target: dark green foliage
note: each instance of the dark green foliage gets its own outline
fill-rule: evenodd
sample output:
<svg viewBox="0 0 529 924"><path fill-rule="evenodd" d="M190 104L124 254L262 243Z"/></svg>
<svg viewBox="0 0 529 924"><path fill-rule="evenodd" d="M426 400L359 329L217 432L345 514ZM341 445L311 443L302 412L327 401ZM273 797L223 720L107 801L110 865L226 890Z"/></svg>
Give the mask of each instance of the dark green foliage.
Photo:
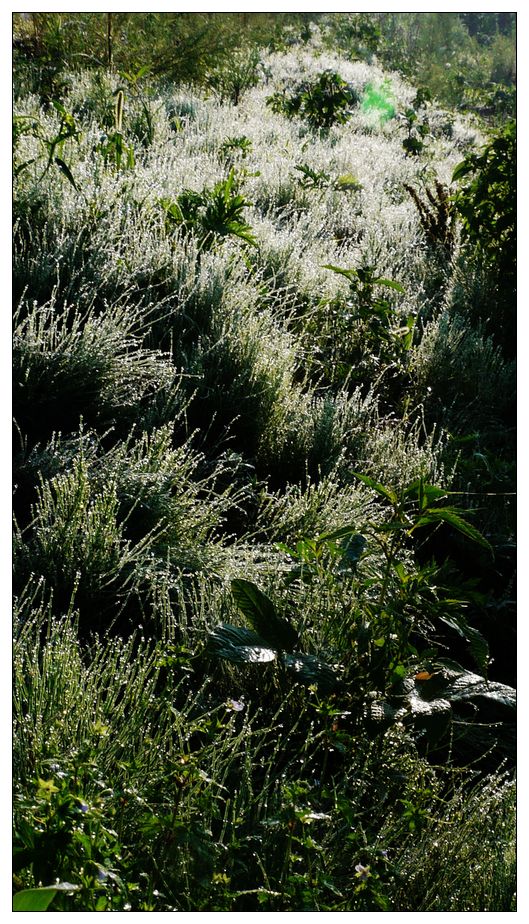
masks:
<svg viewBox="0 0 529 924"><path fill-rule="evenodd" d="M402 72L415 84L425 89L444 106L472 111L494 124L500 124L515 115L516 47L516 22L514 14L482 13L477 14L455 13L387 13L370 13L329 14L324 20L327 32L327 43L330 49L340 48L348 55L352 53L364 58L373 53L390 68Z"/></svg>
<svg viewBox="0 0 529 924"><path fill-rule="evenodd" d="M459 185L454 198L454 206L461 221L465 257L475 260L480 267L484 267L489 275L491 287L490 298L496 302L488 327L495 341L499 343L508 357L514 356L516 340L516 124L510 121L479 153L470 153L454 171L453 178ZM480 320L487 320L481 312Z"/></svg>
<svg viewBox="0 0 529 924"><path fill-rule="evenodd" d="M270 647L270 643L261 636L253 631L227 624L216 627L207 639L207 652L217 658L242 666L249 664L267 664L274 662L290 676L282 682L290 685L295 682L316 688L321 695L329 694L339 687L340 677L338 671L315 656L300 652L290 653ZM233 595L237 600L237 593Z"/></svg>
<svg viewBox="0 0 529 924"><path fill-rule="evenodd" d="M132 169L135 162L133 146L126 143L122 130L124 105L124 94L122 90L119 90L116 95L114 121L114 126L113 130L103 137L98 149L104 160L105 164L112 163L118 171L123 168Z"/></svg>
<svg viewBox="0 0 529 924"><path fill-rule="evenodd" d="M278 92L267 98L267 103L273 111L285 114L288 118L299 117L305 119L312 128L327 130L333 125L346 122L351 109L360 103L358 95L338 74L331 71L324 71L315 81L297 84L291 91Z"/></svg>
<svg viewBox="0 0 529 924"><path fill-rule="evenodd" d="M43 13L14 14L15 75L17 85L28 85L45 99L56 97L61 86L61 72L65 69L77 69L81 67L106 68L131 74L137 72L139 62L153 74L180 83L198 82L205 84L214 71L224 75L223 80L231 83L230 93L248 84L244 65L236 80L230 73L230 63L235 53L242 60L252 60L253 52L247 48L281 45L283 29L292 26L306 30L310 21L318 18L321 14L275 13L131 13L125 12L103 13ZM249 72L252 76L256 67L252 63Z"/></svg>
<svg viewBox="0 0 529 924"><path fill-rule="evenodd" d="M404 150L407 155L417 156L423 153L430 130L429 122L426 116L425 108L425 104L430 101L430 95L428 90L424 89L420 89L417 93L411 107L407 108L403 114L404 121L407 132L407 137L403 140L402 145Z"/></svg>
<svg viewBox="0 0 529 924"><path fill-rule="evenodd" d="M244 219L243 211L249 204L241 194L237 192L237 174L232 168L227 179L220 181L211 189L204 189L201 193L188 189L184 190L174 202L164 199L161 203L166 215L169 227L173 224L182 227L184 232L195 234L201 249L207 250L227 236L234 236L253 246L257 246L251 227Z"/></svg>
<svg viewBox="0 0 529 924"><path fill-rule="evenodd" d="M393 701L382 703L375 701L368 707L369 719L383 730L392 722L402 721L413 729L426 752L435 752L450 746L454 761L467 759L468 749L472 748L474 761L484 760L496 751L500 758L513 757L513 735L516 712L516 694L512 688L499 683L493 683L478 675L467 671L457 663L440 661L431 666L431 670L422 670L404 681ZM498 734L497 722L504 723L502 734Z"/></svg>
<svg viewBox="0 0 529 924"><path fill-rule="evenodd" d="M476 256L479 262L486 265L492 277L500 316L494 318L492 333L510 355L513 351L515 339L516 273L516 124L510 121L480 153L470 153L454 171L453 180L461 184L454 198L456 210L462 221L462 235L468 252Z"/></svg>
<svg viewBox="0 0 529 924"><path fill-rule="evenodd" d="M315 171L307 164L300 164L295 166L295 168L301 175L298 180L302 188L321 189L325 189L329 187L330 183L330 175L323 171Z"/></svg>
<svg viewBox="0 0 529 924"><path fill-rule="evenodd" d="M61 892L66 892L72 895L79 890L79 886L64 882L57 882L55 885L46 887L22 890L16 893L13 897L13 911L47 911L50 905L57 894Z"/></svg>
<svg viewBox="0 0 529 924"><path fill-rule="evenodd" d="M509 272L512 277L515 265L516 178L516 125L511 121L479 154L469 154L454 171L453 180L458 181L468 177L456 195L455 202L458 212L462 219L464 237L491 261L498 273Z"/></svg>
<svg viewBox="0 0 529 924"><path fill-rule="evenodd" d="M79 139L81 133L72 114L68 112L60 101L55 99L50 102L60 116L60 122L57 134L51 138L46 137L38 120L25 116L15 116L13 120L13 146L14 176L17 177L34 163L35 159L21 163L17 163L17 144L20 137L25 134L29 134L40 141L46 153L47 160L40 178L41 180L54 164L76 190L78 188L70 168L63 158L62 154L66 143L71 140L75 141Z"/></svg>
<svg viewBox="0 0 529 924"><path fill-rule="evenodd" d="M218 93L221 101L227 100L237 106L244 92L257 84L259 77L258 66L260 62L260 55L257 48L250 48L239 52L234 55L230 55L229 59L210 71L206 77L206 84Z"/></svg>
<svg viewBox="0 0 529 924"><path fill-rule="evenodd" d="M231 582L231 591L237 606L252 626L268 643L282 650L293 651L300 642L296 631L288 621L278 615L272 602L254 583L243 579L236 579Z"/></svg>
<svg viewBox="0 0 529 924"><path fill-rule="evenodd" d="M378 374L384 369L393 369L397 376L406 373L409 353L412 345L415 322L413 315L400 316L391 300L378 293L384 289L403 294L402 286L397 282L377 276L373 266L366 265L351 269L345 269L327 264L325 268L346 278L349 283L348 298L345 307L338 298L333 304L322 304L323 319L328 330L328 343L323 351L324 337L320 332L318 362L322 365L326 378L335 383L355 385L365 381L366 377ZM396 378L392 386L398 394L399 384Z"/></svg>
<svg viewBox="0 0 529 924"><path fill-rule="evenodd" d="M225 138L219 149L219 153L223 160L231 163L234 157L239 156L244 159L251 150L253 144L247 136Z"/></svg>

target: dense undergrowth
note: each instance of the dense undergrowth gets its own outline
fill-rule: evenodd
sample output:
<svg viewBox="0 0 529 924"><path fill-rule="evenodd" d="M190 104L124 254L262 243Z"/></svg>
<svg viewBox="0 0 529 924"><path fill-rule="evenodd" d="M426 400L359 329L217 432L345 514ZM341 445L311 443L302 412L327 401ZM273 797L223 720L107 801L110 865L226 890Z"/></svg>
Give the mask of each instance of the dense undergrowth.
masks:
<svg viewBox="0 0 529 924"><path fill-rule="evenodd" d="M239 52L236 91L227 91L229 70L211 73L203 89L99 69L61 72L61 91L52 101L28 90L27 69L15 98L14 199L14 707L15 909L68 911L515 911L514 796L514 124L489 132L484 123L448 110L380 64L330 55L313 28L312 42L280 52Z"/></svg>

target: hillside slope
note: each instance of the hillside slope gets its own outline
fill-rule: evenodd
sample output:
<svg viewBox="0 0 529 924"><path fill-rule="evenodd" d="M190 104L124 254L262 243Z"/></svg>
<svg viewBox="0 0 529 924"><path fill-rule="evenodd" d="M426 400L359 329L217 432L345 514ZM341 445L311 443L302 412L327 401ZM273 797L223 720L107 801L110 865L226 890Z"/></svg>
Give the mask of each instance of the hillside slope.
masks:
<svg viewBox="0 0 529 924"><path fill-rule="evenodd" d="M513 564L514 362L499 325L497 284L462 232L453 170L488 140L476 124L444 109L379 65L333 57L316 46L238 59L209 94L128 74L127 79L97 71L64 75L64 95L45 108L34 95L16 99L14 168L15 666L15 892L63 880L74 885L53 897L56 910L212 911L513 910L514 568Z"/></svg>

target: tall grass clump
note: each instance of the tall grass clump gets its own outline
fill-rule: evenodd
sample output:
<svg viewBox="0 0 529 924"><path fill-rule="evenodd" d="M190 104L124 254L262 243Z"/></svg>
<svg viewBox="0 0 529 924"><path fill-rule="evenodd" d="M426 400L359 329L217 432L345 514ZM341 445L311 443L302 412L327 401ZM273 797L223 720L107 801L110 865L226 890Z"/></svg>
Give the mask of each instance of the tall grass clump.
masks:
<svg viewBox="0 0 529 924"><path fill-rule="evenodd" d="M49 438L54 430L69 433L77 429L81 417L89 424L103 428L116 427L124 436L138 417L138 410L143 406L143 419L140 425L146 426L151 413L156 420L156 406L169 415L174 411L176 384L175 371L161 353L143 348L135 330L137 319L126 307L114 306L101 315L92 310L84 314L74 305L57 305L53 299L48 305L22 304L15 316L14 341L14 411L18 424L31 443Z"/></svg>

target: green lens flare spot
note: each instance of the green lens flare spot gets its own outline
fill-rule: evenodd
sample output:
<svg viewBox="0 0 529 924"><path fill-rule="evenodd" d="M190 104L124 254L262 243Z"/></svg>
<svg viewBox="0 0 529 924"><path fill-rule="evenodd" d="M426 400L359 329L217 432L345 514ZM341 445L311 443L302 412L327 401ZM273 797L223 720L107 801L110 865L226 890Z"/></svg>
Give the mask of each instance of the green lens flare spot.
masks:
<svg viewBox="0 0 529 924"><path fill-rule="evenodd" d="M396 111L392 101L392 91L389 82L385 81L384 83L378 86L374 84L367 84L364 93L361 104L361 110L367 114L378 117L381 125L390 119L394 118Z"/></svg>

